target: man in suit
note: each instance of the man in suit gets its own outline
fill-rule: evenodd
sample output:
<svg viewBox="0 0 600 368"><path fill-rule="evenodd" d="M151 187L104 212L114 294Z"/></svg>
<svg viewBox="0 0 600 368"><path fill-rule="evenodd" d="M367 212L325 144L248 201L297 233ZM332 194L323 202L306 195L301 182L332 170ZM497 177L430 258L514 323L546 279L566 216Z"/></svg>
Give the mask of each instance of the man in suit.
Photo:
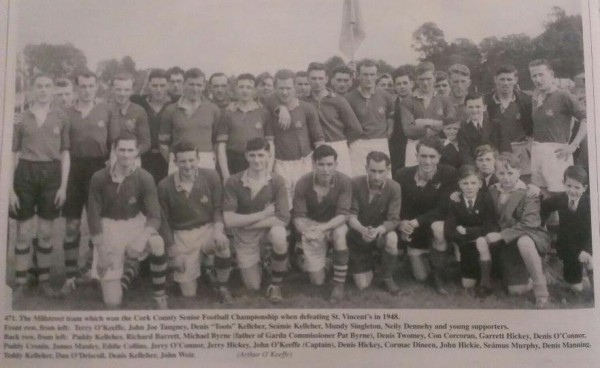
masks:
<svg viewBox="0 0 600 368"><path fill-rule="evenodd" d="M475 151L477 147L483 144L489 144L494 147L498 147L499 139L499 134L496 122L489 120L484 116L485 108L483 101L483 97L479 94L468 94L465 99L465 104L467 112L469 116L468 120L462 122L461 127L458 133L459 151L463 156L463 163L468 163L473 164L475 160Z"/></svg>

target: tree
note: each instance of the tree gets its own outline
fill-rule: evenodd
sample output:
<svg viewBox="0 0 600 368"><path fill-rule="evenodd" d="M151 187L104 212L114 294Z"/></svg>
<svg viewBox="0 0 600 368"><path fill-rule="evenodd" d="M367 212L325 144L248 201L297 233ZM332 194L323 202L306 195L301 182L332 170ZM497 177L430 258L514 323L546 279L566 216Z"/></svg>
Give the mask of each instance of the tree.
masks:
<svg viewBox="0 0 600 368"><path fill-rule="evenodd" d="M87 59L81 50L69 43L59 45L47 44L44 43L40 44L29 44L25 46L23 53L27 71L30 76L37 72L41 72L48 73L56 77L70 76L75 69L83 68L87 68Z"/></svg>
<svg viewBox="0 0 600 368"><path fill-rule="evenodd" d="M438 55L442 54L444 50L448 47L448 45L444 38L444 33L434 22L426 22L417 29L412 35L413 42L411 46L413 49L421 54L419 58L422 61L430 60Z"/></svg>
<svg viewBox="0 0 600 368"><path fill-rule="evenodd" d="M96 72L99 77L103 82L108 83L116 74L123 73L129 73L136 76L137 72L136 69L136 65L133 59L129 56L126 56L119 60L115 58L107 60L99 61Z"/></svg>
<svg viewBox="0 0 600 368"><path fill-rule="evenodd" d="M325 61L324 64L328 75L330 75L333 70L334 69L339 66L343 66L346 65L344 59L338 56L332 56Z"/></svg>

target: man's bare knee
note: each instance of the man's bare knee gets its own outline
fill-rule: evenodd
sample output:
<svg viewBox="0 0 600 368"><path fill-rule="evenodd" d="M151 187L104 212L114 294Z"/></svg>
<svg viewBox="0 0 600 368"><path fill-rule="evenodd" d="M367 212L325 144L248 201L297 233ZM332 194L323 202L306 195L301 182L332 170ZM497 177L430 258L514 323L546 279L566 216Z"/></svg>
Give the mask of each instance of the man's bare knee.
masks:
<svg viewBox="0 0 600 368"><path fill-rule="evenodd" d="M362 273L354 274L353 277L355 284L359 290L362 290L370 286L370 285L372 281L373 275L372 271Z"/></svg>
<svg viewBox="0 0 600 368"><path fill-rule="evenodd" d="M325 273L323 269L321 269L321 270L313 272L309 272L309 277L311 284L320 286L324 284L325 278Z"/></svg>
<svg viewBox="0 0 600 368"><path fill-rule="evenodd" d="M393 254L397 254L398 252L398 237L395 231L392 231L385 234L385 249L388 253Z"/></svg>
<svg viewBox="0 0 600 368"><path fill-rule="evenodd" d="M282 254L287 252L288 245L287 242L287 234L285 228L282 226L273 226L269 231L269 239L271 242L273 249L275 253Z"/></svg>
<svg viewBox="0 0 600 368"><path fill-rule="evenodd" d="M431 224L431 229L433 234L434 240L444 240L444 222L442 221L436 221Z"/></svg>
<svg viewBox="0 0 600 368"><path fill-rule="evenodd" d="M79 219L69 218L67 220L66 218L65 229L65 239L63 239L67 242L71 242L76 240L79 235L80 231L79 232L81 222Z"/></svg>
<svg viewBox="0 0 600 368"><path fill-rule="evenodd" d="M40 242L41 247L44 243L47 244L51 243L52 237L52 227L53 221L41 220L41 218L38 222L38 238Z"/></svg>
<svg viewBox="0 0 600 368"><path fill-rule="evenodd" d="M239 269L242 276L242 280L247 289L254 290L259 290L260 288L261 280L260 269L258 265L255 265L250 267Z"/></svg>

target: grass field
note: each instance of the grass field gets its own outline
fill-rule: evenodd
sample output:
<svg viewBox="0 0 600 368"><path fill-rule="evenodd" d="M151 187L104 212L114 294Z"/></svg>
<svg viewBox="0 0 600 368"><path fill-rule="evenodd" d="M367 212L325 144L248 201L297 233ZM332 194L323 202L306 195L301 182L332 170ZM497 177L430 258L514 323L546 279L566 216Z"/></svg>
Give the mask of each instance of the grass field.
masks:
<svg viewBox="0 0 600 368"><path fill-rule="evenodd" d="M412 278L407 260L403 258L399 264L395 278L401 290L398 296L392 296L380 288L377 276L369 289L360 291L355 288L349 278L346 286L347 298L336 304L329 303L327 299L330 291L330 285L319 287L309 285L307 275L294 270L285 278L283 286L284 302L275 306L268 302L264 296L262 289L260 293L249 292L241 284L239 273L234 271L231 278L231 289L234 296L234 303L225 307L219 303L217 296L207 283L199 282L198 295L194 298L183 298L174 282L169 281L167 289L170 309L224 309L313 308L388 308L411 309L530 309L535 307L532 295L514 296L507 295L499 281L494 282L494 295L482 300L474 297L460 287L457 264L451 264L447 272L449 296L442 296L436 293L431 286L417 282ZM78 310L104 310L100 289L98 285L93 284L77 288L68 298L52 299L45 298L33 286L23 300L13 304L13 310L40 310L55 311ZM581 295L575 295L567 289L561 280L549 286L551 296L548 308L553 309L594 308L593 293L588 289ZM122 310L142 310L153 309L150 277L147 275L136 280L125 295ZM54 253L56 265L63 265L62 236L64 232L64 219L55 222ZM11 240L8 249L7 279L10 285L14 285L13 278L14 245ZM52 285L59 290L64 280L64 273L62 267L55 267L51 275ZM560 262L552 258L548 271L559 279L561 274ZM10 239L14 239L15 225L11 220L9 227Z"/></svg>

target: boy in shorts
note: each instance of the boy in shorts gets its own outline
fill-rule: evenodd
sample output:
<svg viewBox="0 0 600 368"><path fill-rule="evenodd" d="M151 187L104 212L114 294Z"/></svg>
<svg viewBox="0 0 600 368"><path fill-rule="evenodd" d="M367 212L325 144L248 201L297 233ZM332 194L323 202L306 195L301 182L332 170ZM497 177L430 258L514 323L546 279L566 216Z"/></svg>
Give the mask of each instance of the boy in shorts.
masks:
<svg viewBox="0 0 600 368"><path fill-rule="evenodd" d="M272 303L278 303L282 301L281 284L287 270L288 256L288 247L286 229L290 216L286 185L284 179L276 173L271 173L267 169L270 158L270 144L263 138L255 138L247 142L246 151L246 158L249 165L248 169L237 174L230 176L225 185L225 197L223 207L225 225L232 230L234 245L243 283L250 290L260 290L261 278L260 258L261 254L261 244L267 241L271 243L271 283L267 289L267 296Z"/></svg>

